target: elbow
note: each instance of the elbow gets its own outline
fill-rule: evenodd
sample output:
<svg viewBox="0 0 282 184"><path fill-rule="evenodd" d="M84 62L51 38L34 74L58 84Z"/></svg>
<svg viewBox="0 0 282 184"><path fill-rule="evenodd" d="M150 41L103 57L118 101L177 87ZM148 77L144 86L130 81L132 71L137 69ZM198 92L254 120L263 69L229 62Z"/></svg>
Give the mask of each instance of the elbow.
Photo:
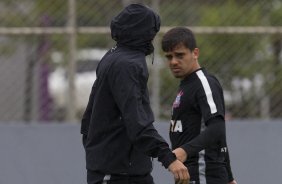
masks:
<svg viewBox="0 0 282 184"><path fill-rule="evenodd" d="M225 124L224 122L218 121L219 122L215 122L211 124L210 123L209 132L210 136L208 136L213 138L210 140L212 143L216 143L221 142L226 139L226 135Z"/></svg>

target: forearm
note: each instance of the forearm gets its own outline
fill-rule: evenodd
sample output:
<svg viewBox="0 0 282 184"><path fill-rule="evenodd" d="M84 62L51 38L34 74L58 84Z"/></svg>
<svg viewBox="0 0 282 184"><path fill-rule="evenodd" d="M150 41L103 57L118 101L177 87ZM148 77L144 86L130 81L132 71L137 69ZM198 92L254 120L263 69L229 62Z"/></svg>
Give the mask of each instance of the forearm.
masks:
<svg viewBox="0 0 282 184"><path fill-rule="evenodd" d="M215 147L222 142L226 143L225 138L225 122L222 117L217 117L208 121L207 125L208 125L204 131L199 134L199 135L189 142L181 146L186 152L189 155L187 156L191 156L199 153L203 149Z"/></svg>
<svg viewBox="0 0 282 184"><path fill-rule="evenodd" d="M176 160L176 156L172 152L167 142L159 134L152 124L145 128L136 135L134 143L134 146L145 154L151 157L156 158L167 168L172 162Z"/></svg>
<svg viewBox="0 0 282 184"><path fill-rule="evenodd" d="M230 160L228 148L227 147L226 158L226 167L228 174L228 181L230 182L234 180L234 179L231 168Z"/></svg>

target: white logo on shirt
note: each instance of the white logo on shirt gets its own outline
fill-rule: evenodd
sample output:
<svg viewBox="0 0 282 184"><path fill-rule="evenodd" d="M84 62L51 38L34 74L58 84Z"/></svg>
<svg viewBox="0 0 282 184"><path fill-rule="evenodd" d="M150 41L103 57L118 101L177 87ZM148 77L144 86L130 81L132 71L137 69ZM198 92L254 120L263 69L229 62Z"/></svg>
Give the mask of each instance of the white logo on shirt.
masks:
<svg viewBox="0 0 282 184"><path fill-rule="evenodd" d="M225 152L223 153L227 152L227 147L222 147L221 150L221 152Z"/></svg>
<svg viewBox="0 0 282 184"><path fill-rule="evenodd" d="M185 93L181 90L177 95L175 100L173 104L173 108L178 108L180 106L181 100L181 96Z"/></svg>
<svg viewBox="0 0 282 184"><path fill-rule="evenodd" d="M176 120L171 120L171 124L170 131L173 132L183 132L182 124L181 120L178 120L174 121Z"/></svg>

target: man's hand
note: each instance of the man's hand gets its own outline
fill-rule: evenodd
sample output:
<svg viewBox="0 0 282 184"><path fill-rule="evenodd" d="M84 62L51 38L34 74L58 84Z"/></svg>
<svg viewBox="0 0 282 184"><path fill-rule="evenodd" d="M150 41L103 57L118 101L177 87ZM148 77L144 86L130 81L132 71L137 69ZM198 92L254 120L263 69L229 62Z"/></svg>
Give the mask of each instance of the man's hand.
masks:
<svg viewBox="0 0 282 184"><path fill-rule="evenodd" d="M178 149L173 150L173 154L174 152L176 156L179 161L184 162L187 160L187 154L184 149L180 148L176 148Z"/></svg>
<svg viewBox="0 0 282 184"><path fill-rule="evenodd" d="M174 176L174 178L177 184L189 184L190 178L190 177L187 167L183 165L183 163L178 160L176 160L170 164L168 168L168 169Z"/></svg>
<svg viewBox="0 0 282 184"><path fill-rule="evenodd" d="M236 184L238 183L234 180L228 183L229 184Z"/></svg>

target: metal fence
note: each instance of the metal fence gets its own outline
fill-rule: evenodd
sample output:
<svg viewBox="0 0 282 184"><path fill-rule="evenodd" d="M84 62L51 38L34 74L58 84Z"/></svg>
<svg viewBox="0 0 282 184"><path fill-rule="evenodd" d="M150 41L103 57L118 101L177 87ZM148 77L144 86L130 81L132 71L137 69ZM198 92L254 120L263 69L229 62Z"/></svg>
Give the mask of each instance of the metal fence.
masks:
<svg viewBox="0 0 282 184"><path fill-rule="evenodd" d="M282 112L282 4L282 0L238 0L200 0L196 1L184 0L145 0L141 1L123 0L97 0L93 1L81 0L0 0L0 122L24 122L79 121L86 105L92 84L95 79L95 69L101 57L114 43L110 36L109 24L112 17L116 15L126 4L133 2L143 2L159 13L162 21L161 30L156 39L154 44L156 48L154 65L149 64L152 57L148 56L148 65L150 69L150 79L149 84L152 106L157 119L168 119L170 115L170 106L174 99L179 81L173 78L168 69L160 47L159 41L163 33L173 26L186 26L191 28L195 33L201 53L199 58L200 64L218 77L223 86L226 104L227 113L230 118L282 118Z"/></svg>

